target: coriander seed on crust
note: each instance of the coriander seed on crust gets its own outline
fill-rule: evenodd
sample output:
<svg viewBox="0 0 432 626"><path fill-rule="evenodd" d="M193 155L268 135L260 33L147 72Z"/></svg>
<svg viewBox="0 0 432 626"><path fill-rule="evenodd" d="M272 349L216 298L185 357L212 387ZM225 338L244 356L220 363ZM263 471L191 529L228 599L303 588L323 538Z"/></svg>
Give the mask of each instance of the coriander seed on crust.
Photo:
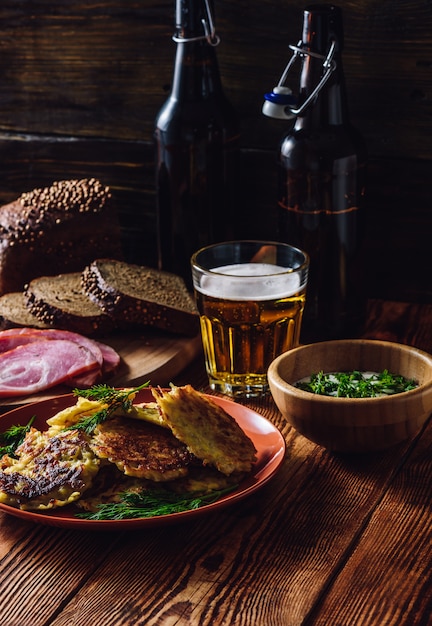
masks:
<svg viewBox="0 0 432 626"><path fill-rule="evenodd" d="M82 287L87 296L107 314L113 318L121 328L149 326L177 334L196 336L199 332L199 317L194 300L181 277L171 273L112 259L100 258L93 261L82 272Z"/></svg>
<svg viewBox="0 0 432 626"><path fill-rule="evenodd" d="M34 189L24 193L16 200L0 207L0 294L22 290L25 284L34 278L45 275L53 275L63 272L81 271L84 266L98 256L108 255L114 258L122 258L119 223L113 204L110 189L95 178L55 181L50 187Z"/></svg>

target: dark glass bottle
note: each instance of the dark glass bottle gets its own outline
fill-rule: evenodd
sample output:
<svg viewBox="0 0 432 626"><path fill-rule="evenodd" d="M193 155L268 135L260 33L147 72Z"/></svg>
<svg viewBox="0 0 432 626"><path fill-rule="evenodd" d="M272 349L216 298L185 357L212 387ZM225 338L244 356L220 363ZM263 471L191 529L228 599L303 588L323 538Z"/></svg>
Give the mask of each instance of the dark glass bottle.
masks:
<svg viewBox="0 0 432 626"><path fill-rule="evenodd" d="M296 48L301 60L300 87L295 124L282 140L279 155L279 236L282 241L291 243L307 251L310 256L310 272L303 325L302 340L306 341L357 336L361 330L366 304L363 280L364 209L362 205L365 181L366 151L362 137L350 124L347 105L341 54L343 47L343 29L341 9L331 5L311 5L305 9L302 39ZM302 112L302 107L322 79L326 70L330 70L326 82Z"/></svg>
<svg viewBox="0 0 432 626"><path fill-rule="evenodd" d="M156 118L155 129L159 267L183 276L190 287L191 283L190 257L195 251L208 244L229 239L235 236L234 222L236 213L235 199L236 179L238 175L239 143L240 134L238 116L223 92L215 49L218 39L214 33L212 9L207 0L176 0L176 34L174 38L177 45L172 91Z"/></svg>

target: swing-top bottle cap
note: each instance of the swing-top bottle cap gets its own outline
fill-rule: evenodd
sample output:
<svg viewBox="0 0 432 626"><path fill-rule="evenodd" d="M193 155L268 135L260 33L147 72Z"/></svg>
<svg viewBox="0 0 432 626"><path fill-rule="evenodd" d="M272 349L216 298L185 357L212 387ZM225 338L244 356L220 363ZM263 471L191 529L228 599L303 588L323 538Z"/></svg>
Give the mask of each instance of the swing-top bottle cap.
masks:
<svg viewBox="0 0 432 626"><path fill-rule="evenodd" d="M264 103L262 109L262 113L268 117L279 119L288 119L294 117L289 108L290 106L294 106L296 103L296 99L293 95L291 89L285 86L279 86L281 85L275 87L271 92L264 94Z"/></svg>
<svg viewBox="0 0 432 626"><path fill-rule="evenodd" d="M308 6L304 11L303 36L297 45L290 45L293 55L286 66L277 86L271 92L264 95L264 103L261 111L266 116L278 119L289 119L303 114L307 107L314 102L316 97L337 67L335 54L342 49L343 43L342 13L340 8L333 5L323 5L317 4ZM285 84L289 72L296 59L303 59L308 56L321 61L323 72L315 87L302 102L292 92Z"/></svg>

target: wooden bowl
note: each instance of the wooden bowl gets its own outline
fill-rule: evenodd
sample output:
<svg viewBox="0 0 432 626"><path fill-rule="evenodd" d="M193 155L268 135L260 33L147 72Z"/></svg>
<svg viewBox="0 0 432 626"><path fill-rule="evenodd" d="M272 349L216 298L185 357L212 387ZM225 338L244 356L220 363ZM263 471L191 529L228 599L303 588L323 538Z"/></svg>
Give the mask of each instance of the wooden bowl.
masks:
<svg viewBox="0 0 432 626"><path fill-rule="evenodd" d="M271 364L268 371L269 386L275 402L282 414L297 431L312 441L333 451L344 452L365 452L385 449L416 435L432 411L432 355L412 347L391 342L359 339L329 341L305 345L291 350L277 357ZM380 372L386 369L393 374L398 374L418 382L418 387L409 391L380 397L355 399L318 395L296 388L295 383L301 379L321 371L325 373L357 370Z"/></svg>

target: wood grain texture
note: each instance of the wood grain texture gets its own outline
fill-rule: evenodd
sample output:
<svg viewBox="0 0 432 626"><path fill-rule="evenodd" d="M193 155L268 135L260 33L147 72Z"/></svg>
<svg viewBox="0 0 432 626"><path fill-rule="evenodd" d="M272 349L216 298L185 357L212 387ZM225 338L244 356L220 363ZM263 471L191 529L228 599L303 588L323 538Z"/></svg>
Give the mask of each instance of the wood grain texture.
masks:
<svg viewBox="0 0 432 626"><path fill-rule="evenodd" d="M29 539L41 546L33 557L40 561L44 547L46 567L45 576L33 580L31 590L21 586L18 592L19 603L3 615L20 617L20 605L30 603L35 609L35 626L46 623L50 616L55 626L84 622L92 616L108 626L136 624L175 624L292 625L322 623L309 617L365 530L369 519L392 480L394 469L394 453L361 462L331 457L290 431L285 431L289 452L284 468L270 486L243 504L208 519L181 527L147 531L103 539L98 535L93 546L89 546L90 535L70 532L58 546L62 530L32 532ZM373 535L365 545L363 559L368 560L375 551L380 575L369 566L363 575L356 569L357 606L354 601L336 609L342 623L356 623L356 615L363 616L374 610L369 598L369 591L381 595L379 582L395 549L382 561L385 545L381 550L381 563L375 544L379 529L372 523L369 532ZM13 580L28 570L29 555L23 545L19 551L22 566L12 572L7 561L6 571ZM64 582L57 598L45 598L44 589L61 575ZM54 605L69 595L75 596L55 618ZM410 515L406 503L393 510L389 523L399 515ZM421 520L416 528L421 535L417 542L425 542L429 530ZM417 598L416 590L406 583L413 601ZM368 623L382 626L380 611L376 619ZM10 595L12 581L8 580L4 593ZM428 559L419 566L424 573ZM86 567L78 565L85 556ZM362 613L358 613L358 603L363 604ZM398 449L403 460L406 450ZM97 550L105 555L94 558ZM396 607L400 601L396 598L392 602Z"/></svg>
<svg viewBox="0 0 432 626"><path fill-rule="evenodd" d="M174 29L174 1L105 0L101 3L63 1L60 6L47 4L41 0L32 2L4 0L0 12L2 37L1 54L3 70L1 128L46 134L55 132L60 134L151 141L153 120L168 92L171 80L175 45L171 40ZM432 8L419 0L413 2L390 0L384 4L364 0L360 3L348 2L343 5L346 38L344 60L353 118L370 137L373 153L404 157L406 145L412 146L411 156L431 158L431 146L425 141L423 132L430 122L430 42L427 31ZM222 77L228 94L242 113L245 145L274 147L268 122L260 113L264 93L276 84L290 55L288 44L297 42L301 35L303 2L287 3L281 0L248 3L231 0L219 0L216 4L216 25L221 38L218 54ZM400 119L410 119L410 132L406 132L401 143Z"/></svg>
<svg viewBox="0 0 432 626"><path fill-rule="evenodd" d="M65 0L58 5L39 0L4 0L0 7L0 201L64 177L99 175L114 191L121 217L123 242L128 260L156 265L153 133L153 121L170 90L175 50L171 37L174 29L174 0L105 0L101 3ZM384 3L365 0L343 3L345 34L344 64L352 121L365 134L370 156L367 201L367 259L365 263L371 298L432 301L432 285L429 274L429 241L432 230L429 182L432 158L431 127L431 4L420 1L388 0ZM241 115L243 166L239 174L243 181L243 236L276 236L276 147L289 125L262 116L263 94L274 88L290 56L289 43L296 43L301 34L303 2L217 0L216 24L221 43L217 50L224 89Z"/></svg>
<svg viewBox="0 0 432 626"><path fill-rule="evenodd" d="M106 625L137 624L278 624L303 624L330 580L332 571L337 570L350 550L352 538L362 531L364 522L380 499L392 472L392 455L359 464L333 459L292 432L285 429L289 452L283 469L271 486L241 505L230 508L227 512L177 529L171 528L121 535L112 543L103 547L100 535L86 557L87 566L78 572L78 555L83 556L89 535L79 546L81 533L71 533L60 551L53 538L61 531L54 530L52 540L40 533L32 539L43 543L47 562L53 560L45 576L32 587L32 605L38 608L34 625L43 624L49 614L51 599L42 607L43 588L66 567L71 571L65 579L61 597L69 590L75 597L52 623L56 626L71 624L77 615L81 624L91 615ZM89 564L96 549L102 550L107 560L104 566L100 558L95 560L94 572L80 592L79 588L91 571ZM30 590L21 589L20 602L30 601ZM21 554L23 567L28 558L24 548Z"/></svg>
<svg viewBox="0 0 432 626"><path fill-rule="evenodd" d="M3 623L18 626L26 624L31 616L31 622L36 625L47 624L56 612L60 603L67 603L85 578L95 570L106 557L106 541L114 545L120 537L110 534L98 536L79 533L65 534L62 539L58 534L57 541L49 530L30 526L8 516L1 516L1 537L14 537L16 543L2 560L0 580L3 591L0 601L0 615ZM83 564L80 550L84 550L91 557ZM46 593L48 589L56 589L55 594ZM21 581L27 577L29 582L24 586ZM19 603L11 600L14 596Z"/></svg>
<svg viewBox="0 0 432 626"><path fill-rule="evenodd" d="M126 260L147 264L152 266L156 265L156 244L155 240L156 220L154 205L154 193L152 156L150 148L138 142L113 141L96 138L44 136L24 136L17 138L2 134L0 138L0 161L2 165L0 176L0 203L3 204L15 199L24 191L28 191L36 187L50 186L53 181L72 178L95 177L110 187L120 220L123 248Z"/></svg>
<svg viewBox="0 0 432 626"><path fill-rule="evenodd" d="M384 497L377 507L343 571L343 575L338 576L318 610L319 616L313 623L317 626L326 626L329 622L354 625L381 624L396 626L402 622L427 626L432 612L431 571L432 562L431 543L430 507L425 503L430 502L430 491L432 486L430 449L432 442L432 429L429 427L406 462L395 474ZM406 548L408 536L410 546Z"/></svg>
<svg viewBox="0 0 432 626"><path fill-rule="evenodd" d="M241 503L189 523L126 533L93 533L33 525L0 512L0 622L9 626L25 626L30 615L33 626L80 626L89 622L113 626L269 626L429 626L432 606L430 496L432 484L432 465L430 457L432 425L430 421L415 440L375 455L331 455L290 429L269 398L244 402L272 421L281 430L288 448L281 470L264 488ZM399 305L389 302L370 302L368 334L387 332L386 315L390 315L388 329L399 342L411 337L425 349L432 350L432 307L428 305ZM176 377L176 384L191 383L206 390L206 379L201 356ZM427 330L420 339L409 325L414 318Z"/></svg>

